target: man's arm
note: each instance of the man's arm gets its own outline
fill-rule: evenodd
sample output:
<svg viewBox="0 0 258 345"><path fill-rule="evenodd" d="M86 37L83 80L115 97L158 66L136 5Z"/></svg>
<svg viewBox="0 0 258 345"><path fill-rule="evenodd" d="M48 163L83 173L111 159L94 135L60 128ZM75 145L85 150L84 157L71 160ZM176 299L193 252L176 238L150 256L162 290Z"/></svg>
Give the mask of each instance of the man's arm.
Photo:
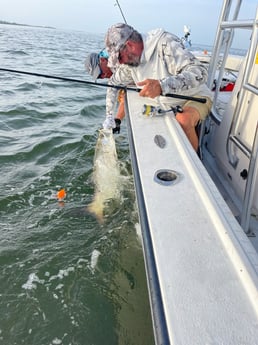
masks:
<svg viewBox="0 0 258 345"><path fill-rule="evenodd" d="M115 117L114 113L116 109L118 94L118 90L113 88L108 88L106 96L106 118L103 124L104 129L105 128L115 128L116 124L114 120L114 117L118 118L121 120L124 116L124 104L119 104L118 111ZM109 84L114 85L120 85L122 86L131 85L134 83L131 75L130 68L127 66L123 65L119 65L118 67L109 80Z"/></svg>
<svg viewBox="0 0 258 345"><path fill-rule="evenodd" d="M175 36L166 33L162 41L162 50L164 61L166 65L171 76L164 78L160 80L161 90L162 88L162 94L173 93L182 93L187 90L194 88L196 88L207 81L208 71L205 65L202 64L189 50L184 48L180 40L175 38Z"/></svg>

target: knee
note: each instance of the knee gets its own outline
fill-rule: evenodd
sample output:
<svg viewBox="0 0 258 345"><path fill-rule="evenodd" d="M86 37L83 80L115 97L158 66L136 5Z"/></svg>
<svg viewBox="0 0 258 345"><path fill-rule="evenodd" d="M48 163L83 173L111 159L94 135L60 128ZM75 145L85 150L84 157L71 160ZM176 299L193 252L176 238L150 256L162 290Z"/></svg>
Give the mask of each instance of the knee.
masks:
<svg viewBox="0 0 258 345"><path fill-rule="evenodd" d="M190 130L195 128L198 123L200 119L200 115L197 109L196 109L192 107L184 107L182 113L178 113L176 116L176 118L179 123L185 131Z"/></svg>

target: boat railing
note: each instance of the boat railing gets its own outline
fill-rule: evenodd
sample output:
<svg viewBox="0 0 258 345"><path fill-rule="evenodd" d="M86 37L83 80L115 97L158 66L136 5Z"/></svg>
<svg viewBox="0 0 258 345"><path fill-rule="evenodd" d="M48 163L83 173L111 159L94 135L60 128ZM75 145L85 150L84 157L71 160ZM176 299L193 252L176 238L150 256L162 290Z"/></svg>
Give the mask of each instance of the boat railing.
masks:
<svg viewBox="0 0 258 345"><path fill-rule="evenodd" d="M217 107L220 94L220 88L224 73L229 69L228 65L230 50L233 40L235 29L247 29L253 31L250 42L250 46L248 51L247 60L243 58L242 65L246 63L244 74L237 101L238 103L235 110L228 137L227 149L228 151L228 158L231 165L236 166L237 162L237 159L234 154L234 149L230 146L233 144L237 146L249 159L251 155L251 150L235 135L237 128L237 121L241 107L242 101L245 95L245 91L251 91L257 94L257 87L254 85L250 85L247 81L255 56L255 51L257 44L257 12L255 20L239 20L238 18L242 2L242 0L238 0L233 14L232 19L230 19L231 11L233 4L233 0L225 0L223 6L220 17L217 31L209 64L208 79L207 84L210 89L213 89L215 79L216 79L216 83L211 114L213 121L219 125L222 119L222 116ZM201 127L199 141L199 151L202 152L202 142L206 126L204 122ZM216 75L219 69L218 77Z"/></svg>
<svg viewBox="0 0 258 345"><path fill-rule="evenodd" d="M208 86L212 89L216 73L219 65L219 76L218 76L215 90L211 117L218 126L222 120L221 115L217 109L217 105L220 92L220 85L224 74L234 35L236 29L248 29L251 33L250 41L246 56L243 60L242 65L239 70L238 88L232 94L236 103L229 128L226 145L226 152L229 164L236 170L238 163L238 152L240 151L249 159L249 164L242 206L241 217L241 226L246 233L250 234L249 226L251 214L251 210L253 198L256 186L254 182L257 178L257 172L258 168L257 164L258 156L257 158L258 143L257 124L254 136L247 144L240 135L242 123L241 116L248 116L246 108L244 109L246 101L251 102L249 101L258 95L257 78L258 52L257 48L258 34L258 9L257 7L255 18L251 20L239 20L239 14L242 0L237 0L232 18L230 19L233 2L232 0L225 0L223 6L220 18L212 55L209 66L209 71ZM253 75L256 78L249 78Z"/></svg>
<svg viewBox="0 0 258 345"><path fill-rule="evenodd" d="M257 56L258 26L258 10L254 21L252 29L252 34L245 67L243 73L242 86L239 91L237 103L233 116L227 140L227 154L229 163L234 167L236 167L238 160L235 148L236 146L249 160L249 165L245 189L243 204L241 215L241 225L244 231L250 235L250 231L249 227L252 203L255 189L255 183L252 182L256 180L257 168L257 155L258 145L257 124L256 126L256 130L252 146L249 148L237 134L239 130L239 116L242 111L247 93L258 96L258 87L252 82L250 82L250 76L255 63Z"/></svg>
<svg viewBox="0 0 258 345"><path fill-rule="evenodd" d="M250 92L257 96L258 94L258 89L256 85L252 84L249 80L256 57L257 51L258 29L258 11L257 9L256 17L252 24L251 28L253 29L251 38L250 42L250 46L248 51L246 65L243 73L242 86L239 91L237 103L231 124L228 137L227 148L228 158L230 163L233 167L237 165L238 160L235 154L234 146L235 145L250 159L252 149L247 147L236 135L238 128L237 129L239 115L241 112L243 105L243 101L246 96L246 92Z"/></svg>
<svg viewBox="0 0 258 345"><path fill-rule="evenodd" d="M254 141L253 148L250 156L250 160L246 185L244 198L242 211L241 214L241 223L240 221L241 226L245 232L247 234L251 236L252 236L252 234L249 227L250 221L250 216L251 212L252 202L254 195L255 189L255 185L253 181L257 180L258 168L258 120L257 122Z"/></svg>
<svg viewBox="0 0 258 345"><path fill-rule="evenodd" d="M233 39L235 29L248 29L254 31L256 38L253 34L250 41L249 56L249 68L247 63L246 68L250 69L250 65L253 63L255 55L255 50L257 43L257 14L255 20L237 20L239 14L240 6L242 1L239 0L237 5L233 16L233 20L229 20L230 10L232 4L232 0L226 0L224 4L220 18L220 24L218 28L213 48L213 52L210 60L209 67L208 79L207 84L210 89L212 89L214 82L215 76L217 72L219 65L219 75L217 79L216 87L214 95L212 114L215 118L217 123L221 121L221 116L217 112L215 105L216 105L219 94L220 86L227 63L228 57ZM245 73L248 77L248 72L246 69ZM245 88L250 88L249 84L248 86Z"/></svg>

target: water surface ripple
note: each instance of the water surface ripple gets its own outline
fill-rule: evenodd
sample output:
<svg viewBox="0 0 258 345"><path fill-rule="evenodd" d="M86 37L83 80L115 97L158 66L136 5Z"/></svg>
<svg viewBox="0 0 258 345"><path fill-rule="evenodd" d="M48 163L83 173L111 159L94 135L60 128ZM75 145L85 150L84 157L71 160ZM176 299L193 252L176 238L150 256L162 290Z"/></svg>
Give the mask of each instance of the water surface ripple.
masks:
<svg viewBox="0 0 258 345"><path fill-rule="evenodd" d="M48 345L52 344L77 345L149 345L154 344L141 244L137 235L138 223L126 128L124 123L120 135L115 137L123 181L121 200L109 202L106 212L106 222L102 225L84 210L93 198L94 189L92 179L94 151L97 138L105 113L105 88L4 72L0 72L0 188L0 343L6 345ZM2 67L78 79L91 80L84 70L84 60L88 53L102 49L104 37L87 33L0 25L0 58ZM54 196L59 188L66 188L67 197L64 203L58 203Z"/></svg>

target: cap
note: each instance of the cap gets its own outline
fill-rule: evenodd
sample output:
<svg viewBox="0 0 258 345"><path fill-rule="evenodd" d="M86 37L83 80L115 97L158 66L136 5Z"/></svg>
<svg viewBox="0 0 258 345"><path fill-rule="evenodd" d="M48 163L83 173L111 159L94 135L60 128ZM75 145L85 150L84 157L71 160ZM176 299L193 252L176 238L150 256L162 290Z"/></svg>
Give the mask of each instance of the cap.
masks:
<svg viewBox="0 0 258 345"><path fill-rule="evenodd" d="M130 37L133 33L135 31L134 28L124 23L119 23L110 27L107 32L105 39L106 49L109 55L108 64L109 68L114 68L118 63L119 52L122 47Z"/></svg>
<svg viewBox="0 0 258 345"><path fill-rule="evenodd" d="M89 74L91 74L94 80L98 79L101 73L101 69L99 65L99 54L95 53L92 53L86 58L85 63L85 67Z"/></svg>
<svg viewBox="0 0 258 345"><path fill-rule="evenodd" d="M99 58L103 58L108 59L109 56L106 50L104 49L102 50L101 50L99 54L98 53Z"/></svg>

